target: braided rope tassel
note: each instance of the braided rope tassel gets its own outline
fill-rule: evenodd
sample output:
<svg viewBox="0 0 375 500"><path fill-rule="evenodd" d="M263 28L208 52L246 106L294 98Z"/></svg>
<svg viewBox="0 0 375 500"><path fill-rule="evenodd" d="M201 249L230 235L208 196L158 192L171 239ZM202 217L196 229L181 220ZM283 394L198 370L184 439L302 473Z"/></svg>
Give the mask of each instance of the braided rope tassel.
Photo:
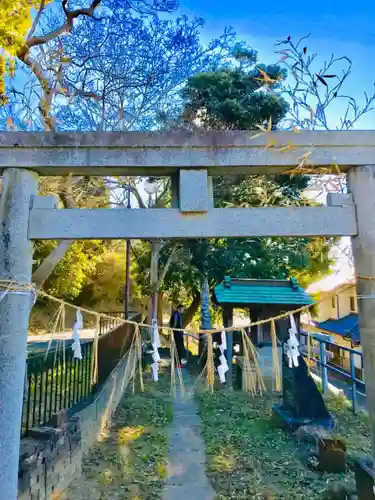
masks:
<svg viewBox="0 0 375 500"><path fill-rule="evenodd" d="M212 335L208 335L207 340L207 358L206 365L207 375L207 379L208 387L212 394L214 392L215 370L214 361L213 342Z"/></svg>
<svg viewBox="0 0 375 500"><path fill-rule="evenodd" d="M137 364L136 338L137 336L137 327L136 325L134 332L131 345L127 355L127 361L125 369L124 379L127 386L130 381L133 381L133 393L135 389L134 382Z"/></svg>
<svg viewBox="0 0 375 500"><path fill-rule="evenodd" d="M251 368L250 356L246 338L247 337L246 333L242 328L241 332L243 347L243 385L242 389L246 392L251 393L254 397L256 393L256 383L253 376Z"/></svg>
<svg viewBox="0 0 375 500"><path fill-rule="evenodd" d="M250 362L253 366L251 372L249 368L249 381L250 387L252 387L255 394L259 393L261 395L266 392L266 388L259 365L259 360L257 352L253 344L248 336L242 328L242 336L244 348L245 353L247 350L247 355L250 369ZM252 373L256 376L254 378Z"/></svg>
<svg viewBox="0 0 375 500"><path fill-rule="evenodd" d="M271 322L271 331L272 347L273 369L273 389L277 392L281 392L281 380L279 360L278 352L277 339L275 323L273 319Z"/></svg>
<svg viewBox="0 0 375 500"><path fill-rule="evenodd" d="M135 329L135 335L136 355L138 362L138 367L141 391L142 392L144 392L143 368L142 363L142 342L139 325L137 325ZM135 377L134 376L133 383L133 388L134 386L134 381Z"/></svg>
<svg viewBox="0 0 375 500"><path fill-rule="evenodd" d="M176 386L175 373L176 361L177 351L174 336L173 333L170 337L170 345L171 367L171 381L170 394L175 397L176 397Z"/></svg>
<svg viewBox="0 0 375 500"><path fill-rule="evenodd" d="M174 337L173 333L170 338L171 338L170 344L171 366L171 388L170 392L172 396L176 397L177 390L176 385L176 370L179 382L181 394L184 395L185 393L185 388L183 380L182 371L180 367L178 366L180 362Z"/></svg>

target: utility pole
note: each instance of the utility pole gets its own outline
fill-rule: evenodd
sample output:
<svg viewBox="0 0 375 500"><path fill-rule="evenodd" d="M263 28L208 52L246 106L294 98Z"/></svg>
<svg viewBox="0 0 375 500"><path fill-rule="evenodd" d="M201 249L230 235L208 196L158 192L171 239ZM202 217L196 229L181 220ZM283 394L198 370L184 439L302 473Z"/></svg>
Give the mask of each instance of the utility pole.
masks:
<svg viewBox="0 0 375 500"><path fill-rule="evenodd" d="M127 238L126 243L126 258L125 281L125 286L124 307L125 319L129 319L129 313L130 291L130 264L131 244L131 240ZM127 189L127 209L131 209L131 187L129 182Z"/></svg>
<svg viewBox="0 0 375 500"><path fill-rule="evenodd" d="M33 296L30 287L31 283L33 246L28 237L29 213L34 196L37 191L38 175L32 171L16 168L6 168L2 177L3 182L0 203L0 280L13 283L14 289L7 293L5 282L1 288L0 313L0 437L1 498L9 500L18 500L18 475L22 410L24 389L29 316L33 303Z"/></svg>

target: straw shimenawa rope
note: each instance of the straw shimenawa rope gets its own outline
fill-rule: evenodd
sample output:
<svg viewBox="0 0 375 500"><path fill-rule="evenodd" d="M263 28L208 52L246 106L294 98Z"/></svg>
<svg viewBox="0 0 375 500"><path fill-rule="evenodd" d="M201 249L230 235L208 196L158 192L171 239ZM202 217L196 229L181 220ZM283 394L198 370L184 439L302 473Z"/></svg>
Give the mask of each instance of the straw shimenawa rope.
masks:
<svg viewBox="0 0 375 500"><path fill-rule="evenodd" d="M151 329L152 325L145 323L140 323L130 320L126 320L106 314L101 313L74 305L52 296L46 293L41 290L37 290L37 294L58 303L63 303L67 306L76 309L78 309L85 313L105 319L111 320L115 322L119 325L124 324L139 325L137 326ZM317 305L326 300L328 296L334 296L338 294L332 292L327 292L323 298L311 304L299 307L291 311L284 312L276 316L257 321L245 326L246 327L262 325L278 320L287 318L292 314L296 314L310 310L313 306ZM241 327L234 325L228 327L206 330L201 330L182 328L183 329L172 328L168 326L163 326L163 330L171 333L174 330L192 334L195 335L204 335L206 336L219 333L223 331L229 331L240 330L244 327ZM371 281L375 281L375 277L369 277L357 275L357 279ZM349 286L353 286L353 282L348 280L347 285Z"/></svg>
<svg viewBox="0 0 375 500"><path fill-rule="evenodd" d="M0 280L0 288L4 290L4 291L13 292L25 292L34 293L36 292L36 288L35 284L24 282L26 283L9 280Z"/></svg>
<svg viewBox="0 0 375 500"><path fill-rule="evenodd" d="M246 333L243 329L241 331L243 350L243 358L242 381L242 390L247 393L251 392L254 397L256 390L256 385L253 377L251 372L251 368L250 357L248 348L246 340Z"/></svg>
<svg viewBox="0 0 375 500"><path fill-rule="evenodd" d="M133 325L135 329L130 349L124 357L128 358L125 375L128 380L133 380L133 387L136 372L138 367L139 372L141 389L144 389L142 370L142 343L140 331L140 327L152 329L152 325L124 319L101 313L82 307L77 306L49 294L41 290L36 290L34 284L17 282L8 280L0 280L0 300L4 299L7 294L28 294L32 296L36 294L60 305L53 320L52 331L56 332L58 323L65 324L65 306L96 317L96 328L94 340L94 352L92 370L92 382L97 381L97 350L99 323L101 319L109 319L119 326L123 324ZM246 383L250 392L263 391L265 387L259 367L258 356L255 348L246 334L244 335L243 329L233 325L229 327L208 330L176 329L185 333L197 336L204 335L212 339L207 344L208 353L206 365L198 377L199 380L206 371L208 386L212 389L215 370L213 357L212 334L236 330L243 331L244 349L249 366L253 364L255 372L255 382L249 379ZM338 293L329 292L313 304L302 306L292 311L284 312L276 316L257 321L248 326L255 326L271 323L271 331L273 350L273 358L275 387L276 391L280 385L280 379L277 349L275 347L275 321L286 318L294 314L308 311L314 306L326 300L328 296L334 296ZM176 346L173 341L173 335L171 335L172 372L171 377L171 390L175 392L176 388L175 374L177 354ZM356 275L356 280L375 281L375 277ZM179 381L184 392L181 368L177 369ZM309 337L308 345L309 349L308 359L311 357L311 342ZM177 328L163 327L164 330L171 332ZM355 284L351 280L346 283L350 287Z"/></svg>
<svg viewBox="0 0 375 500"><path fill-rule="evenodd" d="M170 342L171 369L171 385L170 391L172 396L176 397L177 390L176 385L176 370L180 386L181 395L185 395L185 388L183 380L182 372L180 364L180 360L178 354L174 337L175 336L171 335Z"/></svg>
<svg viewBox="0 0 375 500"><path fill-rule="evenodd" d="M137 350L138 366L140 381L140 383L141 391L144 392L143 370L142 367L142 340L139 326L137 325L135 329L135 334L136 339L135 341Z"/></svg>
<svg viewBox="0 0 375 500"><path fill-rule="evenodd" d="M138 325L136 325L133 336L131 346L128 352L128 361L126 365L125 374L125 378L128 382L132 381L132 385L133 395L135 392L135 382L137 371L139 372L140 384L141 391L144 392L143 370L142 367L142 350L140 330Z"/></svg>

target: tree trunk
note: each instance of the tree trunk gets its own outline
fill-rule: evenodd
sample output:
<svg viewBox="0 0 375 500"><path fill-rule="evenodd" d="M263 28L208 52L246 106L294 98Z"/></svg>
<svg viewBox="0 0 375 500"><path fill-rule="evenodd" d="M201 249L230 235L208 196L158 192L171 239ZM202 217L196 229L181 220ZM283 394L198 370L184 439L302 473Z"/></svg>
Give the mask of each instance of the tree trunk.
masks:
<svg viewBox="0 0 375 500"><path fill-rule="evenodd" d="M151 295L150 293L149 312L149 324L152 324L152 320L157 318L157 307L158 285L158 277L159 257L161 245L160 241L153 241L151 245L152 245L151 259L150 268L150 287Z"/></svg>
<svg viewBox="0 0 375 500"><path fill-rule="evenodd" d="M45 282L53 272L68 250L73 241L71 240L62 240L64 241L59 241L57 246L46 258L33 274L32 279L35 284L37 289L41 289ZM76 203L73 194L73 185L72 178L69 176L63 180L61 188L58 194L61 201L64 207L69 209L76 208Z"/></svg>
<svg viewBox="0 0 375 500"><path fill-rule="evenodd" d="M151 325L152 319L157 319L158 315L158 300L159 296L163 296L159 292L161 286L173 260L175 256L177 248L178 247L174 246L163 269L159 272L159 262L160 254L162 247L162 243L159 241L153 241L152 246L150 270L150 289L151 291L149 303L149 321Z"/></svg>
<svg viewBox="0 0 375 500"><path fill-rule="evenodd" d="M164 306L163 297L164 294L162 292L158 292L157 309L157 317L158 325L161 327L163 324L163 310Z"/></svg>
<svg viewBox="0 0 375 500"><path fill-rule="evenodd" d="M202 280L201 293L201 328L207 330L212 329L210 310L210 294L209 285L207 277Z"/></svg>
<svg viewBox="0 0 375 500"><path fill-rule="evenodd" d="M47 256L39 267L35 271L32 276L32 280L35 285L37 289L40 289L53 272L56 267L66 253L70 246L74 242L71 240L65 240L59 242L56 248Z"/></svg>
<svg viewBox="0 0 375 500"><path fill-rule="evenodd" d="M188 326L191 322L195 315L199 307L200 303L201 296L200 292L196 291L193 297L193 300L189 307L186 310L183 316L183 324L184 328Z"/></svg>
<svg viewBox="0 0 375 500"><path fill-rule="evenodd" d="M201 288L201 329L206 330L210 330L212 327L210 311L210 294L209 285L207 277L204 277L202 281ZM205 337L201 336L199 340L199 354L202 355L206 341Z"/></svg>

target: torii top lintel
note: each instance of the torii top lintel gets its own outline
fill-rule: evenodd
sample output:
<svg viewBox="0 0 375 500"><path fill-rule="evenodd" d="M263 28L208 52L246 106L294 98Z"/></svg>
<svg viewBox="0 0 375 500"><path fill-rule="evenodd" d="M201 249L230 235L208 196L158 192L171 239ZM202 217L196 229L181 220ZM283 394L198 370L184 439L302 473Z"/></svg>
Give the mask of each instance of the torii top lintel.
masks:
<svg viewBox="0 0 375 500"><path fill-rule="evenodd" d="M32 169L43 175L119 175L156 176L171 175L179 169L207 169L210 176L240 173L252 174L267 173L282 173L298 165L301 161L301 157L306 157L305 165L313 165L317 167L329 167L337 164L342 172L353 166L372 164L375 162L375 131L301 131L300 133L279 131L261 134L249 131L169 132L127 132L123 133L111 132L0 132L0 172L11 167Z"/></svg>

